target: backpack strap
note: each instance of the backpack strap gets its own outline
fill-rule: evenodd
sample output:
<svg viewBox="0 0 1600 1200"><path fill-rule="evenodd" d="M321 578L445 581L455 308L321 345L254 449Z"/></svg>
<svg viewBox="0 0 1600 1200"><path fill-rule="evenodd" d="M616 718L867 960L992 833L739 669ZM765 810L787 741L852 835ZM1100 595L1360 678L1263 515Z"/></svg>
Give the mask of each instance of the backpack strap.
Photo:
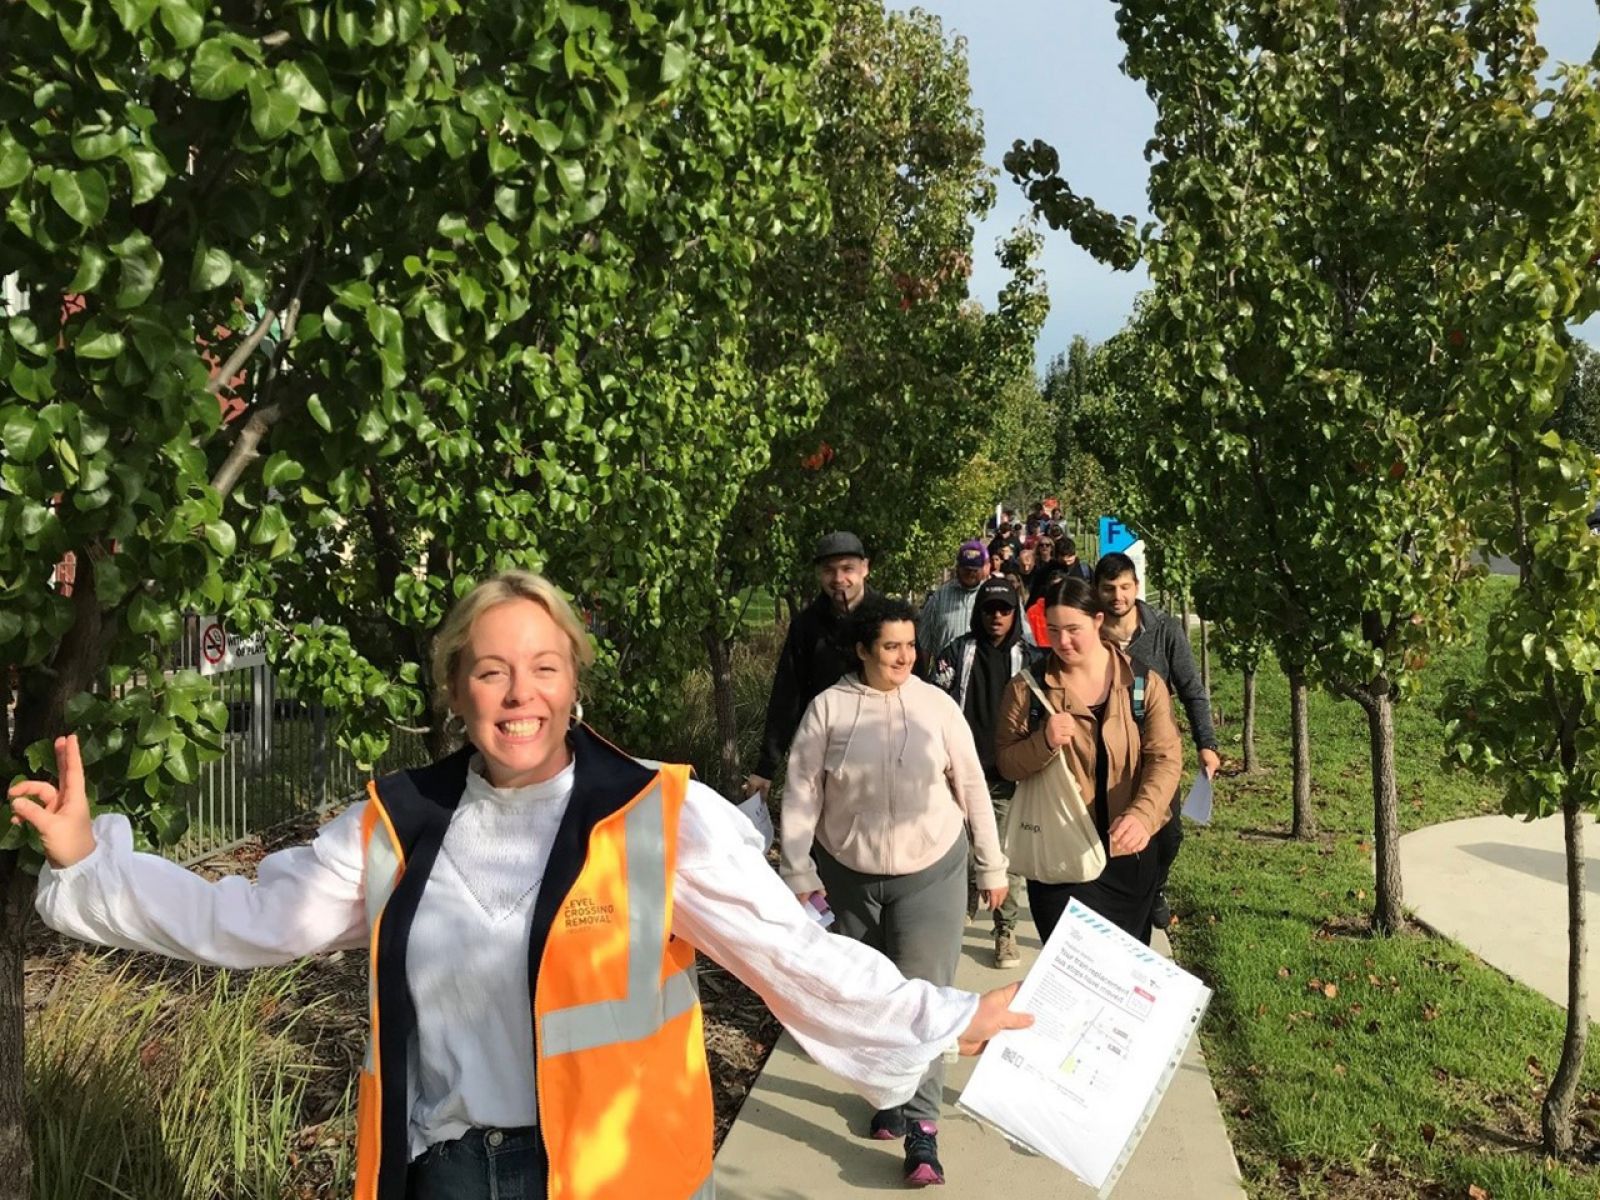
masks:
<svg viewBox="0 0 1600 1200"><path fill-rule="evenodd" d="M1132 711L1135 721L1141 728L1146 714L1145 700L1148 666L1142 662L1136 661L1132 664L1134 670L1132 684Z"/></svg>
<svg viewBox="0 0 1600 1200"><path fill-rule="evenodd" d="M1032 671L1023 671L1023 676L1038 702L1047 713L1054 715L1057 711L1053 706L1045 693L1034 679Z"/></svg>

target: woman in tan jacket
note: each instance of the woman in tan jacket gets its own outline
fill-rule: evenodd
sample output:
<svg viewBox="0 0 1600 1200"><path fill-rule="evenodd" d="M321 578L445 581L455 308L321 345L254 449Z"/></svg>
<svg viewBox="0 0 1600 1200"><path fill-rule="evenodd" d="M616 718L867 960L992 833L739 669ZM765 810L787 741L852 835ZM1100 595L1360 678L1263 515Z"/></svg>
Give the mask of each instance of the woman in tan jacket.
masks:
<svg viewBox="0 0 1600 1200"><path fill-rule="evenodd" d="M880 596L866 598L853 614L849 630L861 668L812 700L792 743L782 806L782 876L804 904L824 892L841 932L882 951L906 976L948 986L954 978L966 915L967 834L970 828L980 891L987 908L999 908L1007 893L1006 870L989 793L970 727L960 709L945 692L911 674L917 657L915 613L904 601ZM944 1183L936 1139L944 1072L942 1061L932 1064L911 1100L900 1109L880 1110L871 1120L871 1137L905 1140L905 1179L915 1185Z"/></svg>
<svg viewBox="0 0 1600 1200"><path fill-rule="evenodd" d="M1021 781L1043 770L1059 749L1063 750L1106 846L1107 866L1096 880L1079 883L1027 882L1029 905L1041 937L1047 940L1072 898L1148 944L1158 876L1157 856L1148 844L1170 815L1169 802L1181 780L1182 750L1167 684L1157 673L1145 676L1142 718L1134 712L1134 668L1125 653L1101 637L1104 615L1092 587L1078 578L1061 578L1049 584L1043 600L1050 652L1030 671L1056 711L1046 714L1022 674L1011 680L1002 702L996 733L996 764L1005 778Z"/></svg>

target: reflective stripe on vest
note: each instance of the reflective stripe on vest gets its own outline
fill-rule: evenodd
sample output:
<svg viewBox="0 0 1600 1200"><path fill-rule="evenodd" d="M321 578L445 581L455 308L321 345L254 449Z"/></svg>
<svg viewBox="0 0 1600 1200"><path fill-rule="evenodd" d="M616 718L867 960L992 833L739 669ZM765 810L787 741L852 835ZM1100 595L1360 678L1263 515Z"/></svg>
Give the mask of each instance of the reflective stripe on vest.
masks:
<svg viewBox="0 0 1600 1200"><path fill-rule="evenodd" d="M549 1200L633 1200L642 1195L668 1200L708 1200L712 1195L713 1107L691 945L670 937L678 823L687 789L688 768L667 766L626 805L594 826L582 869L554 917L539 968L536 1001L540 1118L550 1165Z"/></svg>
<svg viewBox="0 0 1600 1200"><path fill-rule="evenodd" d="M545 1058L621 1042L635 1041L650 1036L675 1017L687 1012L699 999L693 964L661 980L666 944L667 896L665 822L660 775L655 784L627 813L623 824L627 858L628 966L628 993L625 999L600 1001L552 1011L542 1017L540 1049Z"/></svg>

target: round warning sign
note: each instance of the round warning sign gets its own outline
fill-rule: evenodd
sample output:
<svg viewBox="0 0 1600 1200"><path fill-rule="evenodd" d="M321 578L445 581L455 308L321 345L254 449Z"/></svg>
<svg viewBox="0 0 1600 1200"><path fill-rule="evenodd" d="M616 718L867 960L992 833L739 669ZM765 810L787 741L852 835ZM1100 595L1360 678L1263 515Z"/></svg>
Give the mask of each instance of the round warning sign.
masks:
<svg viewBox="0 0 1600 1200"><path fill-rule="evenodd" d="M200 645L202 659L206 665L213 666L221 664L226 654L226 634L220 622L213 622L205 627L201 634Z"/></svg>

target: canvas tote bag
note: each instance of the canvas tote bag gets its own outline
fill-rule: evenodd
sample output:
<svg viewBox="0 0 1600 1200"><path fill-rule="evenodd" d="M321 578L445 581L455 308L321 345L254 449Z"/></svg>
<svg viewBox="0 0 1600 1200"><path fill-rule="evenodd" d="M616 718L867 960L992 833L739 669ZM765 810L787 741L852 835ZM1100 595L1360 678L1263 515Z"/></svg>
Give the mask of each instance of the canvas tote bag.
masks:
<svg viewBox="0 0 1600 1200"><path fill-rule="evenodd" d="M1106 853L1088 807L1062 749L1058 749L1043 769L1018 783L1009 808L1004 847L1011 873L1043 883L1089 882L1099 877L1106 865ZM1057 712L1026 670L1022 675L1049 715Z"/></svg>

